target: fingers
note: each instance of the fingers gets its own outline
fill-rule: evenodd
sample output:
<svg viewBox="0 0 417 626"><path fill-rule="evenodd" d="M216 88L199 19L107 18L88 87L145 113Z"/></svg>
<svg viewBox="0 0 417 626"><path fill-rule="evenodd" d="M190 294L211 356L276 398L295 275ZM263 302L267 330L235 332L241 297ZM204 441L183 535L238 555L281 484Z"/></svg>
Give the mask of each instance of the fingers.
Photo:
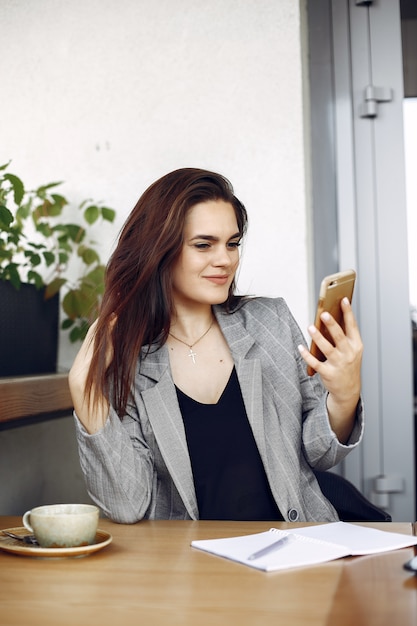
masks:
<svg viewBox="0 0 417 626"><path fill-rule="evenodd" d="M315 343L322 355L321 359L316 357L302 345L298 345L298 349L306 364L313 370L320 373L325 362L328 361L332 353L335 349L334 345L318 330L316 326L312 325L307 329L314 343ZM323 314L323 322L331 326L332 323L338 327L343 336L344 336L342 329L340 328L329 314ZM314 372L309 371L309 375Z"/></svg>
<svg viewBox="0 0 417 626"><path fill-rule="evenodd" d="M341 302L341 308L343 315L343 327L326 311L321 314L320 318L325 330L321 329L321 332L313 325L309 327L309 334L324 354L326 350L331 350L332 347L336 346L347 339L354 339L359 333L354 314L348 298L344 298Z"/></svg>
<svg viewBox="0 0 417 626"><path fill-rule="evenodd" d="M308 328L308 332L312 340L324 358L320 358L319 354L317 354L319 363L329 358L335 347L340 345L346 337L342 328L328 312L323 312L320 317L322 324L319 329L316 325L310 325ZM318 352L313 350L313 352Z"/></svg>
<svg viewBox="0 0 417 626"><path fill-rule="evenodd" d="M340 303L343 315L343 327L326 311L320 317L322 324L319 329L315 326L310 326L308 331L313 341L325 358L323 362L315 358L304 346L299 346L300 354L309 367L318 373L324 386L328 390L327 406L330 425L333 431L341 442L346 443L352 431L361 388L361 364L363 348L362 341L349 300L345 299Z"/></svg>
<svg viewBox="0 0 417 626"><path fill-rule="evenodd" d="M350 336L353 332L358 332L358 328L355 316L354 315L353 310L349 301L348 298L344 298L341 302L341 307L343 314L345 330L346 335Z"/></svg>
<svg viewBox="0 0 417 626"><path fill-rule="evenodd" d="M328 312L323 312L320 317L323 326L319 330L316 326L312 325L307 329L313 341L325 358L324 362L319 360L309 353L307 349L299 345L299 350L307 365L319 373L325 373L323 367L341 368L361 357L363 347L360 335L355 318L349 301L346 297L341 303L341 307L343 314L343 322L345 331Z"/></svg>
<svg viewBox="0 0 417 626"><path fill-rule="evenodd" d="M316 372L317 372L321 364L321 361L314 357L304 345L300 344L299 346L298 344L298 349L302 357L309 367L310 368ZM313 374L315 372L311 371L308 371L309 374Z"/></svg>

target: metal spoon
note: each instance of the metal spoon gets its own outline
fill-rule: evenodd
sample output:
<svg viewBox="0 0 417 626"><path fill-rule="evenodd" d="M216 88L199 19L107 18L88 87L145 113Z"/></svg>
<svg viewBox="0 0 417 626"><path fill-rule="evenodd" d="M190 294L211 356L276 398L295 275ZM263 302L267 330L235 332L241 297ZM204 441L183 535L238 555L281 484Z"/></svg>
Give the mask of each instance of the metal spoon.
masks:
<svg viewBox="0 0 417 626"><path fill-rule="evenodd" d="M12 538L23 542L24 543L32 545L39 545L35 537L35 535L20 535L4 530L0 530L1 533L8 536Z"/></svg>

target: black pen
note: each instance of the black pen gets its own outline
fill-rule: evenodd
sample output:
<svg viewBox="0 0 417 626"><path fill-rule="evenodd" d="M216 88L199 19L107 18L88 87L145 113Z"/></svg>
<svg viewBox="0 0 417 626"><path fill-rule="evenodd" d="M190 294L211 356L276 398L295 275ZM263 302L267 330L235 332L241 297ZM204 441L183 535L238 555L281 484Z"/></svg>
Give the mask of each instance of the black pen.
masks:
<svg viewBox="0 0 417 626"><path fill-rule="evenodd" d="M266 555L280 548L284 545L289 541L290 537L289 534L273 543L258 551L250 555L247 560L254 560Z"/></svg>

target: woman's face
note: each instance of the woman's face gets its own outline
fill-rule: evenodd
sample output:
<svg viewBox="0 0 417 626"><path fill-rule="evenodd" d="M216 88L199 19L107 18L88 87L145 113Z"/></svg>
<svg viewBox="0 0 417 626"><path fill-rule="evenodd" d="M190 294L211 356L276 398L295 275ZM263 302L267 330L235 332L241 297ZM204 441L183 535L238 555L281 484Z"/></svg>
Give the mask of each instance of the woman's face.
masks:
<svg viewBox="0 0 417 626"><path fill-rule="evenodd" d="M173 294L176 305L217 304L223 303L227 299L230 287L239 264L239 252L240 236L234 209L231 204L222 200L198 203L189 210L186 218L184 228L184 241L181 253L173 268Z"/></svg>

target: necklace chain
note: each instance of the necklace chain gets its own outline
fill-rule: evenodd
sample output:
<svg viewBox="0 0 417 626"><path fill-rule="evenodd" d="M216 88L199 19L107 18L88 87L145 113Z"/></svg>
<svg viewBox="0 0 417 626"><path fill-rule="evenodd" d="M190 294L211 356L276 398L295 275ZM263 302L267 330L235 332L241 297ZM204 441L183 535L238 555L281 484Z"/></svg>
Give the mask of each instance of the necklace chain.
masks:
<svg viewBox="0 0 417 626"><path fill-rule="evenodd" d="M182 343L188 347L190 351L188 355L187 356L191 357L194 364L196 363L195 357L197 356L197 353L193 351L193 347L206 336L212 327L214 323L214 319L212 319L211 323L207 330L195 341L191 344L189 344L183 340L177 337L169 331L169 335L175 339L176 340Z"/></svg>

